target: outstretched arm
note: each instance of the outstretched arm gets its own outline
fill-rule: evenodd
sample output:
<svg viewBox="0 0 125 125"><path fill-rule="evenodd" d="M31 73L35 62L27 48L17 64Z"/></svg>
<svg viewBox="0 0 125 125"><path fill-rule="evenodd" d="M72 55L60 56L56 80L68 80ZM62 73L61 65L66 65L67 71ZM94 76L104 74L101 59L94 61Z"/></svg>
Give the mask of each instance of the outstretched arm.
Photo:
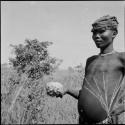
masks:
<svg viewBox="0 0 125 125"><path fill-rule="evenodd" d="M73 97L77 99L79 98L79 93L83 86L84 86L84 80L86 79L83 79L83 83L81 87L81 88L79 88L71 89L71 88L66 91L65 94L68 94ZM88 64L88 60L87 58L85 69L85 74L84 78L86 75L86 70L88 66L89 62Z"/></svg>
<svg viewBox="0 0 125 125"><path fill-rule="evenodd" d="M63 95L68 94L76 99L80 98L79 97L79 93L82 88L84 85L84 80L86 79L83 79L83 83L81 87L75 88L74 89L70 88L69 88L65 90Z"/></svg>
<svg viewBox="0 0 125 125"><path fill-rule="evenodd" d="M72 89L73 88L69 88L65 87L67 86L63 87L63 91L60 91L59 95L58 93L55 93L56 98L57 97L61 97L61 99L64 95L68 94L76 99L80 98L79 97L79 93L81 89L83 86L83 84L81 87ZM85 68L85 74L86 72L86 66ZM84 85L84 80L86 79L83 79L83 83ZM84 77L85 77L85 76L84 75Z"/></svg>
<svg viewBox="0 0 125 125"><path fill-rule="evenodd" d="M61 97L61 98L66 94L68 94L77 99L78 99L80 88L81 87L77 88L71 89L73 88L67 88L67 87L62 85L61 83L57 82L50 82L48 83L47 83L46 87L46 91L49 96L56 97Z"/></svg>
<svg viewBox="0 0 125 125"><path fill-rule="evenodd" d="M73 88L69 88L65 90L64 89L64 94L62 95L68 94L76 99L80 98L79 97L79 94L81 90L84 85L84 80L86 79L83 79L83 83L81 87L76 88L72 89ZM85 77L85 76L84 75L84 77Z"/></svg>
<svg viewBox="0 0 125 125"><path fill-rule="evenodd" d="M79 95L80 88L75 88L77 89L68 89L66 93L64 94L68 94L76 99L78 99Z"/></svg>

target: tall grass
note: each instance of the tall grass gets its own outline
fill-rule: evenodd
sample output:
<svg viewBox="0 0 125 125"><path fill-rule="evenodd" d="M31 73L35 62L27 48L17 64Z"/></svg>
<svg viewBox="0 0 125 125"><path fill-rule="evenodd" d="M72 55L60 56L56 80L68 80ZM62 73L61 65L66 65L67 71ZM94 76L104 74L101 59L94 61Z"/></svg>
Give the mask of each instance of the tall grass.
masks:
<svg viewBox="0 0 125 125"><path fill-rule="evenodd" d="M60 82L66 87L74 88L79 87L77 88L81 87L83 80L83 74L80 73L74 70L59 70L54 73L53 74L48 76L44 76L44 78L34 81L29 80L25 75L20 79L19 80L17 73L11 68L7 68L5 67L1 69L1 123L4 124L76 124L78 123L78 119L77 100L72 97L66 94L63 98L59 98L51 97L46 94L45 87L46 83L52 81L56 81ZM121 122L123 122L123 113L121 117Z"/></svg>

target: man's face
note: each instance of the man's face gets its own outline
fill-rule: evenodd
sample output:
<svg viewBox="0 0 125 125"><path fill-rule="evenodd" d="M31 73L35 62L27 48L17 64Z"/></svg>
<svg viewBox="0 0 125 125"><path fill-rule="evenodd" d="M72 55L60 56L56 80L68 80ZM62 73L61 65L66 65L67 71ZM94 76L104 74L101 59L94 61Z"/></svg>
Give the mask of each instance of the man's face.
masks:
<svg viewBox="0 0 125 125"><path fill-rule="evenodd" d="M99 48L104 48L113 42L113 36L114 38L113 32L115 32L109 29L105 29L101 28L102 29L97 29L93 31L93 36L92 37L98 49Z"/></svg>

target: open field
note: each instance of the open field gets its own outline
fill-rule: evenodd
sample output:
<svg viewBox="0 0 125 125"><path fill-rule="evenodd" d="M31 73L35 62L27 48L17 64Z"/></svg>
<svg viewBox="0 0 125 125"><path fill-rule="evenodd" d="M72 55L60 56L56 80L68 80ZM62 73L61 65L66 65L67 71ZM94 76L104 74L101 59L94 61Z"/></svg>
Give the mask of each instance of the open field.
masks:
<svg viewBox="0 0 125 125"><path fill-rule="evenodd" d="M52 81L56 81L60 82L65 86L74 88L79 87L82 85L82 81L83 77L80 73L74 70L61 70L56 71L53 75L47 76L46 76L42 79L37 80L35 81L31 81L27 79L25 75L19 80L19 79L15 71L13 69L5 67L1 67L1 123L4 124L37 124L67 124L74 124L78 123L78 121L77 100L68 95L67 95L62 98L57 98L53 97L53 98L46 95L45 86L47 82ZM121 123L125 122L124 117L123 117L125 114L122 114L119 122Z"/></svg>

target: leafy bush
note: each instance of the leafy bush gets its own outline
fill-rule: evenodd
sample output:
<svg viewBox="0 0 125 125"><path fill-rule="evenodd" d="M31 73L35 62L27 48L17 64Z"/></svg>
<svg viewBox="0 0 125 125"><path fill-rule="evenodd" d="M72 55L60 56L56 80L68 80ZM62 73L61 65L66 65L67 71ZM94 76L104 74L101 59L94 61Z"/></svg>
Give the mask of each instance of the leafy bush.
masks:
<svg viewBox="0 0 125 125"><path fill-rule="evenodd" d="M49 45L52 45L52 42L47 42L49 41L44 42L40 42L36 39L32 40L26 39L25 42L26 43L25 45L21 44L17 45L11 45L12 48L13 46L13 51L15 56L14 58L10 58L10 63L17 71L17 73L21 74L23 73L27 74L28 78L37 79L41 78L42 77L46 74L48 75L52 72L53 72L57 64L58 61L58 64L60 60L58 60L55 58L50 57L49 54L48 49L47 49Z"/></svg>

